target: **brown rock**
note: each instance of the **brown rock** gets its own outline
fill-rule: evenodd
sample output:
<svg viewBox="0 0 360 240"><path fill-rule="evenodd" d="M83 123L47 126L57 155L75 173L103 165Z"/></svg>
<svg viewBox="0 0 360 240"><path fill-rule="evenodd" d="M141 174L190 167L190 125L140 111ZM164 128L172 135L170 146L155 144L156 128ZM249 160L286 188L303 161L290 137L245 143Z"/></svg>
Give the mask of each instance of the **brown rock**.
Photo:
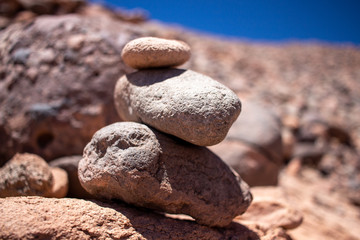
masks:
<svg viewBox="0 0 360 240"><path fill-rule="evenodd" d="M30 22L34 20L35 19L37 15L30 11L22 11L17 14L15 19L14 20L14 21L19 22Z"/></svg>
<svg viewBox="0 0 360 240"><path fill-rule="evenodd" d="M126 64L133 68L138 69L151 68L164 67L177 66L182 64L186 62L190 57L190 47L186 43L181 41L164 39L153 37L144 37L133 40L126 44L121 54L122 58Z"/></svg>
<svg viewBox="0 0 360 240"><path fill-rule="evenodd" d="M129 32L118 33L124 26L124 22L107 21L103 22L96 18L86 18L75 14L71 15L37 17L31 25L25 24L10 25L0 33L0 50L1 54L0 85L0 167L17 152L32 152L48 160L68 155L81 154L84 147L98 129L113 122L120 120L114 107L113 94L115 84L120 76L132 70L121 63L120 51L131 36ZM77 51L68 46L67 42L70 36L85 34L88 40L81 43L81 48ZM106 38L99 32L107 31ZM40 62L38 53L44 53Z"/></svg>
<svg viewBox="0 0 360 240"><path fill-rule="evenodd" d="M51 192L47 197L62 198L66 196L68 191L68 177L66 171L60 168L51 168L51 170L53 177L53 184Z"/></svg>
<svg viewBox="0 0 360 240"><path fill-rule="evenodd" d="M14 197L10 198L0 199L0 239L57 239L61 238L66 239L88 239L92 238L101 239L210 239L208 240L223 239L256 240L261 239L285 239L283 231L275 230L263 231L256 227L250 228L234 221L228 228L212 228L205 226L199 225L191 221L184 221L172 219L159 214L133 208L120 203L105 203L97 201L89 201L77 199L56 199L36 197Z"/></svg>
<svg viewBox="0 0 360 240"><path fill-rule="evenodd" d="M20 7L20 4L15 0L2 0L0 3L0 16L13 17L18 11Z"/></svg>
<svg viewBox="0 0 360 240"><path fill-rule="evenodd" d="M259 186L276 185L278 181L278 176L280 168L279 166L271 161L259 151L251 146L247 144L237 140L225 140L220 143L216 145L210 147L209 149L219 156L225 162L234 169L249 186Z"/></svg>
<svg viewBox="0 0 360 240"><path fill-rule="evenodd" d="M38 14L49 14L53 13L55 5L55 2L52 0L35 0L37 1L29 0L17 0L22 6L24 8Z"/></svg>
<svg viewBox="0 0 360 240"><path fill-rule="evenodd" d="M296 141L296 138L290 128L284 127L281 132L282 138L283 151L283 155L285 159L289 159L292 157Z"/></svg>
<svg viewBox="0 0 360 240"><path fill-rule="evenodd" d="M339 179L331 179L330 177L325 178L319 174L317 170L312 168L303 168L300 176L291 176L287 174L281 174L280 182L281 188L285 191L288 201L294 206L303 214L303 223L295 229L288 231L294 239L327 239L334 240L343 239L356 240L360 237L359 218L359 207L351 204L348 200L343 192L337 190L335 186L334 180L338 183Z"/></svg>
<svg viewBox="0 0 360 240"><path fill-rule="evenodd" d="M173 139L142 124L130 122L120 122L103 128L94 134L92 141L85 147L83 157L79 164L79 179L84 188L93 195L109 199L116 198L137 206L145 207L171 213L183 213L194 217L198 223L213 226L227 226L235 216L243 213L250 203L252 198L246 183L236 174L220 159L205 147L195 146L177 139Z"/></svg>
<svg viewBox="0 0 360 240"><path fill-rule="evenodd" d="M123 76L117 82L114 95L116 108L121 118L128 121L142 122L163 132L173 135L193 144L203 146L207 146L216 144L222 141L225 137L229 129L240 113L241 109L241 103L238 97L228 88L216 81L208 77L190 70L174 69L152 69L150 70L144 70Z"/></svg>
<svg viewBox="0 0 360 240"><path fill-rule="evenodd" d="M73 35L69 37L67 41L67 46L68 44L69 48L76 50L79 50L84 44L86 37L85 35L81 34L76 34L78 35Z"/></svg>
<svg viewBox="0 0 360 240"><path fill-rule="evenodd" d="M251 189L254 195L254 199L252 203L246 213L241 216L237 217L242 223L251 224L256 224L265 230L278 228L279 227L286 229L292 229L296 228L301 224L303 219L302 214L291 206L289 204L285 197L284 193L281 188L277 187L256 187Z"/></svg>
<svg viewBox="0 0 360 240"><path fill-rule="evenodd" d="M51 195L52 188L53 184L53 176L49 166L47 164L42 158L36 155L32 154L24 153L26 154L16 154L4 167L0 169L0 197L21 196L29 196L33 195L42 196L46 196Z"/></svg>
<svg viewBox="0 0 360 240"><path fill-rule="evenodd" d="M86 5L86 0L57 0L53 1L56 2L58 9L57 8L57 13L63 14L68 13L70 13L78 11L83 7Z"/></svg>
<svg viewBox="0 0 360 240"><path fill-rule="evenodd" d="M6 17L0 16L0 30L7 27L10 23L10 19Z"/></svg>
<svg viewBox="0 0 360 240"><path fill-rule="evenodd" d="M324 154L324 150L313 143L312 143L301 142L296 144L294 149L293 158L297 158L301 160L302 165L307 165L315 167L317 167L322 158Z"/></svg>
<svg viewBox="0 0 360 240"><path fill-rule="evenodd" d="M244 101L243 104L242 114L234 123L230 129L226 139L236 139L249 144L256 148L270 160L279 165L282 165L283 160L281 130L281 122L275 113L270 110L265 108L254 102L248 101Z"/></svg>
<svg viewBox="0 0 360 240"><path fill-rule="evenodd" d="M93 198L81 185L79 181L78 174L78 166L79 162L82 157L81 155L74 155L76 156L61 157L63 158L56 159L50 162L49 164L51 167L55 167L59 168L64 169L67 173L69 184L68 190L67 197L78 198L86 199L89 198Z"/></svg>

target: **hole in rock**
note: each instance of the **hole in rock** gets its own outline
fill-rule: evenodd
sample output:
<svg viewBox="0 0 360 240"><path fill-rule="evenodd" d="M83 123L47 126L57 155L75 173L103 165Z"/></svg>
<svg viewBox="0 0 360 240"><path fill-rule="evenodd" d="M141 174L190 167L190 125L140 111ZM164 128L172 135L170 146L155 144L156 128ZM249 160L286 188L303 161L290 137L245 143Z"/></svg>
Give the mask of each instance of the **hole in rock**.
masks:
<svg viewBox="0 0 360 240"><path fill-rule="evenodd" d="M54 135L52 133L47 132L40 134L37 138L37 145L42 149L46 148L54 139Z"/></svg>

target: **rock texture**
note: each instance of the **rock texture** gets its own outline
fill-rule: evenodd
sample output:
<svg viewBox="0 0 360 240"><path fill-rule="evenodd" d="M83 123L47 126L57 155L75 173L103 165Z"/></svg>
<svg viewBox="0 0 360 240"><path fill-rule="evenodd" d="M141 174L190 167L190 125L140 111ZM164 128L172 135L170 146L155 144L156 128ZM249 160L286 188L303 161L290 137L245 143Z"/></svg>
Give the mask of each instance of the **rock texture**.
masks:
<svg viewBox="0 0 360 240"><path fill-rule="evenodd" d="M184 221L168 218L162 215L137 209L118 203L104 203L97 201L88 201L77 199L50 199L38 197L19 197L13 198L0 199L0 238L5 239L57 239L61 238L68 239L176 239L237 239L241 240L274 239L285 240L290 238L282 229L271 229L267 231L251 226L248 227L238 222L233 222L228 228L212 228L199 225L191 221Z"/></svg>
<svg viewBox="0 0 360 240"><path fill-rule="evenodd" d="M120 199L137 206L150 208L171 213L183 213L194 217L198 223L213 226L227 226L235 216L243 213L249 205L252 198L247 185L239 176L234 174L224 162L206 148L192 145L170 137L139 123L127 122L111 124L96 132L91 141L84 150L84 156L79 165L79 179L84 188L92 194L110 199Z"/></svg>
<svg viewBox="0 0 360 240"><path fill-rule="evenodd" d="M52 193L53 180L53 176L50 168L44 160L40 157L36 155L32 154L16 154L4 167L0 169L0 197L21 196L29 196L33 195L42 196L50 196Z"/></svg>
<svg viewBox="0 0 360 240"><path fill-rule="evenodd" d="M66 196L67 194L69 185L68 178L66 171L62 169L58 168L51 168L51 172L53 176L53 184L50 196L53 197L58 198L62 198Z"/></svg>
<svg viewBox="0 0 360 240"><path fill-rule="evenodd" d="M124 62L129 66L136 69L177 66L182 64L189 60L191 54L190 52L190 48L185 42L174 40L169 40L160 38L150 37L144 37L133 40L126 44L122 51L121 55Z"/></svg>
<svg viewBox="0 0 360 240"><path fill-rule="evenodd" d="M282 130L280 120L275 113L270 110L263 108L259 104L249 100L243 100L243 106L242 113L230 128L225 140L218 144L210 147L217 155L238 172L247 183L251 186L260 186L277 185L278 181L278 175L283 164L283 151Z"/></svg>
<svg viewBox="0 0 360 240"><path fill-rule="evenodd" d="M323 178L315 169L307 168L302 171L300 176L294 176L287 173L287 171L280 175L280 185L286 195L288 201L292 206L296 206L296 209L302 213L303 217L303 222L299 227L287 232L295 239L328 239L333 240L344 239L355 240L359 239L360 234L359 223L359 208L353 205L348 201L347 196L336 188L337 178L334 176L330 178ZM256 195L256 190L253 194Z"/></svg>
<svg viewBox="0 0 360 240"><path fill-rule="evenodd" d="M233 140L238 140L251 145L263 154L271 161L281 166L283 160L281 130L281 122L275 113L270 110L266 109L257 103L250 101L243 101L243 107L241 116L236 120L230 129L227 138Z"/></svg>
<svg viewBox="0 0 360 240"><path fill-rule="evenodd" d="M142 122L163 132L173 135L193 144L202 146L213 145L222 141L225 137L229 129L240 113L241 109L241 103L238 97L228 88L216 81L208 77L190 70L174 69L154 69L150 70L144 70L123 76L117 82L114 95L116 108L121 118L128 121Z"/></svg>
<svg viewBox="0 0 360 240"><path fill-rule="evenodd" d="M30 24L15 24L11 25L0 32L0 90L0 166L10 159L16 152L31 152L39 155L48 161L65 155L81 154L84 147L90 140L95 131L108 124L120 120L116 113L113 101L113 90L117 79L122 75L132 71L121 62L120 51L131 36L124 25L120 22L115 22L105 15L97 18L85 17L78 15L63 15L61 16L46 16L38 17ZM110 34L101 34L105 31Z"/></svg>
<svg viewBox="0 0 360 240"><path fill-rule="evenodd" d="M68 188L67 197L78 198L86 199L94 197L88 193L81 185L79 181L78 174L78 166L79 162L82 157L81 155L74 155L76 156L71 156L59 158L49 162L49 165L54 168L56 168L54 167L60 168L66 171L68 178L69 185Z"/></svg>
<svg viewBox="0 0 360 240"><path fill-rule="evenodd" d="M300 226L303 220L303 216L301 212L295 209L289 202L286 198L285 192L279 187L256 187L251 189L254 197L254 200L249 208L245 214L236 218L241 220L243 222L249 224L256 224L262 228L267 230L279 227L286 229L294 229Z"/></svg>
<svg viewBox="0 0 360 240"><path fill-rule="evenodd" d="M209 149L219 156L225 162L236 171L247 184L252 187L255 186L260 186L277 185L278 181L278 176L280 169L280 165L276 164L271 161L260 151L252 146L237 140L227 139L216 145L209 147Z"/></svg>

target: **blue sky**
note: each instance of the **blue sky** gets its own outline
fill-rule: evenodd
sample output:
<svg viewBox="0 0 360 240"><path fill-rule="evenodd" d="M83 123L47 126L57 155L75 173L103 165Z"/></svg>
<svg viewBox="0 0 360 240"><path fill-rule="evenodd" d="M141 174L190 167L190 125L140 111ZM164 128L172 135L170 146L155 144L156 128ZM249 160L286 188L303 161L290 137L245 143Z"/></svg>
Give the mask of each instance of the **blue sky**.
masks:
<svg viewBox="0 0 360 240"><path fill-rule="evenodd" d="M315 40L338 43L353 43L360 46L360 0L263 0L224 0L218 1L206 0L182 0L178 1L154 0L99 0L114 7L116 6L127 9L140 8L146 10L149 14L150 19L157 20L165 23L176 24L192 30L223 36L235 37L250 40L260 41Z"/></svg>

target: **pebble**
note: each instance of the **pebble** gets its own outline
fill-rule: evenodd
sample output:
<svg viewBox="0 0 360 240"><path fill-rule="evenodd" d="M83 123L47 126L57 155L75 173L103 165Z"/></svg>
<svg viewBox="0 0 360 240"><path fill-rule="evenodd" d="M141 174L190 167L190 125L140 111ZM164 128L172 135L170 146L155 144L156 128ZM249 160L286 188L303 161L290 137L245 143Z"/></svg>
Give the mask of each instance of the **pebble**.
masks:
<svg viewBox="0 0 360 240"><path fill-rule="evenodd" d="M69 37L67 41L67 45L72 49L75 50L79 50L83 45L86 38L86 36L81 34L76 34L78 35L73 35Z"/></svg>
<svg viewBox="0 0 360 240"><path fill-rule="evenodd" d="M12 60L15 64L19 64L26 65L28 59L31 52L30 49L26 48L20 48L15 51L12 56Z"/></svg>
<svg viewBox="0 0 360 240"><path fill-rule="evenodd" d="M164 67L177 66L182 64L189 60L191 54L190 51L190 47L184 42L176 40L170 40L153 37L144 37L133 40L126 44L122 51L121 55L125 64L133 68L138 69L153 68Z"/></svg>

